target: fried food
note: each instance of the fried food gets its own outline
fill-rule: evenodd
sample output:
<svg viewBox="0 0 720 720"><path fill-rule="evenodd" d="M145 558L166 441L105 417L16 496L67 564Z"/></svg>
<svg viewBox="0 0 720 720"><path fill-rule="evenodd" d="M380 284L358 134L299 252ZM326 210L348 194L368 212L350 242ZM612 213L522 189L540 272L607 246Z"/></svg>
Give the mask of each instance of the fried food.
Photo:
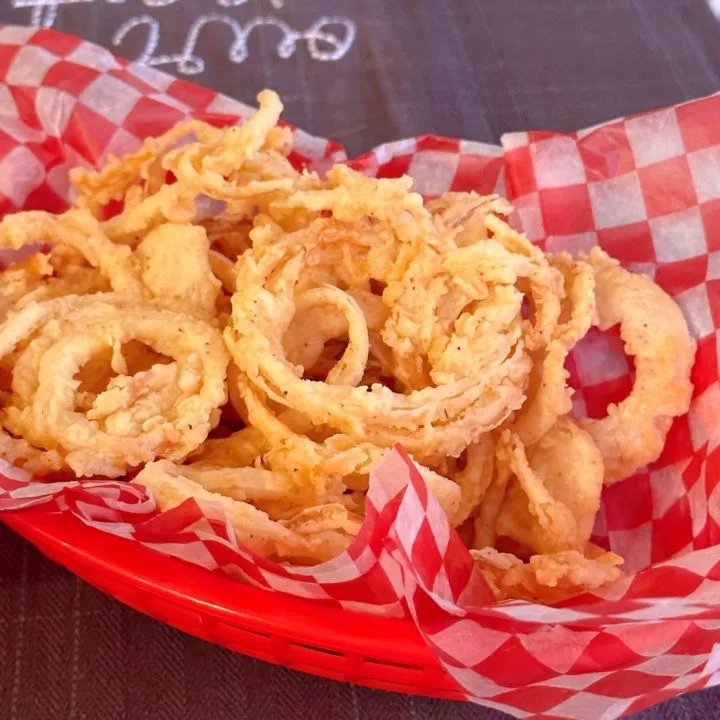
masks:
<svg viewBox="0 0 720 720"><path fill-rule="evenodd" d="M13 437L6 432L0 430L0 456L5 462L38 476L42 476L62 471L66 467L61 454L54 450L43 450L32 446L22 438Z"/></svg>
<svg viewBox="0 0 720 720"><path fill-rule="evenodd" d="M589 541L595 517L599 509L604 472L602 456L589 434L581 429L569 418L562 418L527 452L517 436L509 433L504 436L505 456L513 475L512 485L509 489L496 523L496 531L499 537L508 537L534 554L549 554L566 550L582 551Z"/></svg>
<svg viewBox="0 0 720 720"><path fill-rule="evenodd" d="M526 445L533 445L551 429L557 420L572 411L572 390L567 386L568 374L564 367L566 359L572 348L588 331L596 321L595 278L591 265L582 261L574 262L568 254L559 254L549 257L550 264L562 272L565 294L561 307L561 313L557 327L553 331L552 338L545 348L534 353L527 400L521 412L512 424L512 429Z"/></svg>
<svg viewBox="0 0 720 720"><path fill-rule="evenodd" d="M507 222L513 207L501 197L452 192L425 204L408 177L374 179L337 164L322 178L291 164L292 132L277 125L282 106L275 92L262 92L257 113L240 127L216 128L198 121L181 123L125 158L111 158L101 170L75 169L71 174L77 206L58 216L36 211L8 216L0 224L0 249L23 252L0 276L0 457L39 475L73 472L78 477L135 475L133 481L150 489L161 511L197 502L205 518L221 520L247 550L279 562L305 565L327 561L349 548L361 528L371 471L395 444L406 448L431 493L470 547L480 572L498 597L554 602L617 580L621 558L589 542L603 487L659 456L672 419L688 409L694 344L676 304L647 278L627 272L597 248L587 258L544 254ZM574 419L565 361L592 325L604 330L617 324L635 364L636 378L632 394L601 420Z"/></svg>
<svg viewBox="0 0 720 720"><path fill-rule="evenodd" d="M137 260L139 275L144 286L153 296L175 300L179 309L188 304L192 313L210 319L214 318L218 297L222 283L215 275L212 268L209 243L204 228L188 224L166 223L156 227L143 238L133 255Z"/></svg>
<svg viewBox="0 0 720 720"><path fill-rule="evenodd" d="M307 509L285 520L273 521L266 513L249 503L207 490L202 485L180 474L175 474L167 462L148 463L133 480L151 490L159 506L165 510L174 508L189 500L199 501L211 518L214 510L218 509L229 518L238 540L246 547L259 555L274 560L303 564L314 564L335 557L348 547L359 527L359 518L355 518L341 506L334 505L323 510L313 509L310 517Z"/></svg>
<svg viewBox="0 0 720 720"><path fill-rule="evenodd" d="M137 297L113 294L65 297L41 303L31 303L11 315L0 328L0 353L14 352L19 342L31 340L15 366L21 371L14 375L11 402L3 409L4 426L36 447L61 451L68 466L79 476L96 475L119 477L134 467L159 457L181 459L201 444L219 419L219 408L226 400L225 376L228 357L219 331L194 318L154 306ZM117 374L84 414L75 407L75 391L80 383L75 377L88 360L108 347L114 349L110 365ZM121 346L136 340L173 359L171 363L154 365L149 369L129 376Z"/></svg>
<svg viewBox="0 0 720 720"><path fill-rule="evenodd" d="M113 244L104 233L99 222L84 210L75 209L58 216L39 211L33 211L8 215L0 223L0 248L17 250L24 247L46 244L50 244L73 251L91 267L96 268L109 282L114 291L143 294L141 283L134 269L130 249Z"/></svg>
<svg viewBox="0 0 720 720"><path fill-rule="evenodd" d="M499 600L511 598L549 604L562 601L581 593L598 589L615 581L622 576L618 567L623 561L616 553L608 552L592 557L575 550L543 555L534 555L524 562L512 554L499 552L492 548L470 551L479 569Z"/></svg>
<svg viewBox="0 0 720 720"><path fill-rule="evenodd" d="M594 248L588 258L595 274L598 326L603 331L619 324L626 351L635 361L635 381L630 395L618 404L609 406L607 417L599 420L587 420L582 424L596 442L602 454L606 470L606 483L610 484L630 475L658 457L662 451L673 418L687 413L693 389L690 374L694 362L696 346L679 307L661 288L645 276L629 272L599 248Z"/></svg>
<svg viewBox="0 0 720 720"><path fill-rule="evenodd" d="M307 228L286 234L273 225L258 226L251 235L255 244L238 265L237 290L233 297L233 323L224 334L237 366L248 381L239 392L247 404L249 391L259 394L259 402L271 402L299 412L316 426L324 426L354 442L369 442L385 449L401 442L420 462L432 455L459 456L467 446L504 421L522 402L530 364L523 342L522 320L515 318L523 296L514 286L524 273L545 274L550 285L557 275L543 258L534 261L521 253L512 254L494 240L487 250L473 246L442 254L433 248L450 247L452 231L436 227L418 197L409 192L405 180L382 180L373 223L368 224L362 204L373 198L373 182L339 166L329 173L331 189L301 191L280 204L321 212L332 212L332 217L317 217ZM380 336L391 355L395 375L407 392L396 392L384 385L360 385L369 357L368 319L363 314L375 312L367 295L362 306L350 292L369 287L373 281L386 286L381 298L389 310ZM329 339L348 334L348 346L322 383L302 377L315 364ZM306 329L303 345L298 342L294 317L308 313L320 299L336 309L311 323L312 333ZM474 276L487 252L515 265L481 279ZM472 351L469 338L478 338L477 362L470 364L461 359ZM479 340L481 327L493 331L492 322L500 329L486 334L486 341L498 340L490 351ZM323 284L308 291L305 286L318 282L319 261L323 263ZM411 252L410 245L419 243L418 230L423 229L425 243ZM446 314L442 325L431 322L436 311ZM427 298L427 282L434 286L434 303ZM513 297L514 305L502 304L508 295ZM475 312L461 314L471 304Z"/></svg>
<svg viewBox="0 0 720 720"><path fill-rule="evenodd" d="M47 256L43 253L36 253L25 259L13 264L0 274L0 318L5 318L14 305L27 295L43 286L43 281L53 274L53 269Z"/></svg>

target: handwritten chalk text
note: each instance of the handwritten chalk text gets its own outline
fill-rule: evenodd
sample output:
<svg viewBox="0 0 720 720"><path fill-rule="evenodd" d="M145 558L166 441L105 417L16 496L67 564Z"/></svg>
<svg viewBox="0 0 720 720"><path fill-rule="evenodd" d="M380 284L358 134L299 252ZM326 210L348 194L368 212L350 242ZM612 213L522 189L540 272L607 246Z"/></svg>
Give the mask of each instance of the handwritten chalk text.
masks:
<svg viewBox="0 0 720 720"><path fill-rule="evenodd" d="M173 53L158 53L163 31L161 20L149 13L135 15L124 21L114 32L111 43L121 50L129 34L145 32L143 48L135 61L151 66L173 66L177 72L188 75L196 75L206 70L206 61L197 54L197 46L204 29L210 25L222 25L231 28L233 38L226 57L234 64L243 63L249 56L248 42L251 34L264 28L273 28L280 31L281 37L276 46L277 56L282 59L291 58L303 42L311 58L323 62L335 62L342 59L353 45L357 31L355 23L346 17L322 15L305 30L296 30L282 18L273 16L258 16L243 22L227 14L211 12L199 15L190 26L181 49ZM49 28L54 26L60 6L94 3L98 0L12 0L13 9L32 9L29 24L34 27ZM184 0L141 0L147 9L160 9L179 4ZM237 8L246 4L247 0L214 0L221 8ZM283 10L285 0L268 0L274 10ZM108 4L123 5L128 0L103 0Z"/></svg>

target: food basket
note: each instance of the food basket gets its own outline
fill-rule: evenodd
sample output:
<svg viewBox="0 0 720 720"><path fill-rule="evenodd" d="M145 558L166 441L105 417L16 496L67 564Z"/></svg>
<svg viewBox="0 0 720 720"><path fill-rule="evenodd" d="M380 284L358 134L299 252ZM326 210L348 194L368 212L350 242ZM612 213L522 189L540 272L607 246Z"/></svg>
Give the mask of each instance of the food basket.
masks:
<svg viewBox="0 0 720 720"><path fill-rule="evenodd" d="M33 543L47 556L63 565L83 579L129 606L198 637L250 656L313 674L388 690L462 700L467 696L445 672L410 620L380 617L331 607L318 607L318 602L246 586L226 577L214 575L173 558L159 558L155 552L128 540L100 533L68 514L16 513L3 516L5 523Z"/></svg>
<svg viewBox="0 0 720 720"><path fill-rule="evenodd" d="M720 320L720 101L718 95L567 135L535 132L506 135L501 146L428 136L389 143L349 162L356 170L378 177L413 176L416 190L429 199L449 190L505 193L515 206L514 222L543 249L585 251L598 244L631 269L649 274L679 303L698 345L691 412L673 423L663 455L651 467L607 489L592 539L626 556L626 578L606 590L549 607L516 601L487 605L487 588L478 586L469 555L402 448L392 450L373 474L361 539L341 558L305 572L289 571L250 555L231 543L197 506L156 514L153 502L137 485L115 482L37 483L7 467L0 479L0 518L53 559L128 605L192 634L252 656L323 676L396 691L481 702L521 717L612 719L684 692L720 683L720 394L717 335ZM63 210L69 199L68 170L77 165L98 165L110 154L120 155L190 115L217 124L231 124L248 115L248 108L216 93L118 58L90 43L55 31L5 27L0 29L0 213L29 209ZM632 387L632 369L617 339L593 336L575 352L570 365L577 412L597 416ZM340 145L294 130L294 161L319 171L347 158Z"/></svg>

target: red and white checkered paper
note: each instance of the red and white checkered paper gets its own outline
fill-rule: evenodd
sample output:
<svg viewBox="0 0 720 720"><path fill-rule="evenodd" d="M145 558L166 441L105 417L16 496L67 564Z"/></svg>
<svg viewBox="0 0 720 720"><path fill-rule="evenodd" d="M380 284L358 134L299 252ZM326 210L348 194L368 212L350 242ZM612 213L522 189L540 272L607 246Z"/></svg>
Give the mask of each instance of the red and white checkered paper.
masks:
<svg viewBox="0 0 720 720"><path fill-rule="evenodd" d="M410 614L448 672L467 690L468 698L524 718L613 718L683 692L720 683L720 393L717 344L720 308L720 94L572 134L518 133L503 137L503 148L435 137L399 141L373 150L350 164L378 178L410 173L419 191L429 197L450 190L504 191L517 207L516 220L530 237L549 250L585 250L598 243L630 268L650 274L678 301L698 342L694 397L689 415L675 421L662 457L651 467L606 490L595 539L626 557L628 577L600 595L587 595L553 608L517 601L493 604L463 545L401 449L389 453L371 479L366 519L359 537L345 554L316 568L284 568L256 557L239 545L217 506L188 503L161 514L141 487L119 482L38 483L11 469L0 480L0 511L42 510L73 513L88 524L217 571L223 571L269 589L383 614ZM3 27L0 38L0 212L34 208L62 210L69 200L67 170L78 163L98 165L108 153L122 153L188 115L226 124L246 116L250 109L216 93L143 67L134 66L85 41L53 31ZM632 370L616 338L593 334L581 342L570 366L578 412L597 417L632 386ZM297 160L320 169L346 157L340 146L296 131Z"/></svg>

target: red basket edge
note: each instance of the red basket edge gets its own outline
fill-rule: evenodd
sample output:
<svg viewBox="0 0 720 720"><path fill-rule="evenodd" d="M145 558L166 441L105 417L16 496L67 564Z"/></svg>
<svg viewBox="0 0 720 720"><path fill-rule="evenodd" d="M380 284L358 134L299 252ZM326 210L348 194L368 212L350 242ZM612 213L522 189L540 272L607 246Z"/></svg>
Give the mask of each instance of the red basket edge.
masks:
<svg viewBox="0 0 720 720"><path fill-rule="evenodd" d="M135 542L91 528L69 513L52 514L27 512L3 513L0 519L51 558L94 586L133 608L197 637L252 657L324 677L392 691L461 700L467 696L445 672L410 620L385 618L325 606L319 607L313 601L246 585L174 558L163 556Z"/></svg>

